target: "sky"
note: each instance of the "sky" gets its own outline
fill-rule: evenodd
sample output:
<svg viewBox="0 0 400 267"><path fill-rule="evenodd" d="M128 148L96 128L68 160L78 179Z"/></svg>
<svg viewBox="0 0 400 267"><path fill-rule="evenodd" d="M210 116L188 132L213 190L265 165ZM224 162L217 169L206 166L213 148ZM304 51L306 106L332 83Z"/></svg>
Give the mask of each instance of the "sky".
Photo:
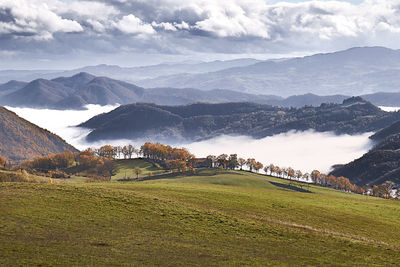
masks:
<svg viewBox="0 0 400 267"><path fill-rule="evenodd" d="M315 53L336 51L358 46L383 46L395 49L400 49L400 0L309 1L245 0L218 1L214 0L90 0L83 1L71 0L0 0L0 69L70 69L87 65L106 64L114 64L124 66L136 66L176 61L228 59L249 57L262 59L309 55Z"/></svg>

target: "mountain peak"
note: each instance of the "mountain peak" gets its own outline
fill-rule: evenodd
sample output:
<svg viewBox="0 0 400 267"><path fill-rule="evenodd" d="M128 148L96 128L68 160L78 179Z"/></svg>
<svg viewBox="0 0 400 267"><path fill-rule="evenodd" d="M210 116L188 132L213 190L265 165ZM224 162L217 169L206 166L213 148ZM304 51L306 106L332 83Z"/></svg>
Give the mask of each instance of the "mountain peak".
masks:
<svg viewBox="0 0 400 267"><path fill-rule="evenodd" d="M368 101L363 98L359 96L354 96L356 97L352 97L344 100L343 103L345 105L355 104L360 103L368 103Z"/></svg>
<svg viewBox="0 0 400 267"><path fill-rule="evenodd" d="M76 78L74 79L79 78L91 79L95 78L95 76L89 73L85 72L81 72L79 73L74 75L70 78Z"/></svg>

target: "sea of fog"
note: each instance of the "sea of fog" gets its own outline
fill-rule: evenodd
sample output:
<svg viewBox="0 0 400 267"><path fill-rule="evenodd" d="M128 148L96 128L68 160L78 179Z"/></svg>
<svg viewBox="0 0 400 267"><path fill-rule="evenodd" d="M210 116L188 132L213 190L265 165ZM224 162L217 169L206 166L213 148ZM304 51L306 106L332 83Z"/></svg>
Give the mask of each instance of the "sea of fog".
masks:
<svg viewBox="0 0 400 267"><path fill-rule="evenodd" d="M379 108L387 112L396 112L400 110L400 107L388 107L380 106Z"/></svg>
<svg viewBox="0 0 400 267"><path fill-rule="evenodd" d="M185 147L198 157L204 157L211 154L215 155L236 153L243 158L254 158L263 163L272 163L282 167L290 167L309 172L315 168L327 173L333 164L347 163L361 156L369 150L372 145L368 138L372 133L352 136L348 135L336 135L332 133L318 133L313 131L299 132L294 131L257 140L246 136L220 136L210 140L185 144L170 144L180 147ZM108 106L88 105L86 110L56 110L21 108L8 108L27 120L60 136L69 143L81 150L90 147L97 147L105 144L118 145L132 144L138 146L142 144L134 140L118 140L109 142L87 143L85 137L89 131L84 129L73 127L96 115L113 110L117 106Z"/></svg>

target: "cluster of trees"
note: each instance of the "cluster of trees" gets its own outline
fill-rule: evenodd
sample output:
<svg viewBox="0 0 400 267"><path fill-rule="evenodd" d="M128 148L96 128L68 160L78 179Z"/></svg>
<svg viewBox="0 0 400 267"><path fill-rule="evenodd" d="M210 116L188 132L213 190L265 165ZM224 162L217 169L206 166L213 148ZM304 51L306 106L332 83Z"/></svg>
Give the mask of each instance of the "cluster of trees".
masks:
<svg viewBox="0 0 400 267"><path fill-rule="evenodd" d="M101 147L97 149L93 149L93 151L96 155L100 157L104 157L110 159L122 158L127 159L132 159L135 154L136 154L138 158L141 154L141 150L134 147L133 145L129 144L130 145L120 146L116 146L106 145Z"/></svg>
<svg viewBox="0 0 400 267"><path fill-rule="evenodd" d="M71 167L75 162L75 160L76 154L75 154L70 151L65 151L64 153L54 154L53 155L37 157L32 160L23 162L21 165L24 169L29 169L33 170L33 169L46 172L52 170L63 169Z"/></svg>
<svg viewBox="0 0 400 267"><path fill-rule="evenodd" d="M227 154L222 154L218 156L210 155L206 157L206 159L210 168L218 168L234 170L240 167L240 170L242 170L244 165L248 167L250 171L254 170L257 172L263 168L263 164L259 162L252 158L250 158L246 160L242 158L238 158L237 154L232 154L228 156Z"/></svg>
<svg viewBox="0 0 400 267"><path fill-rule="evenodd" d="M376 197L387 198L391 198L392 196L392 190L396 188L396 184L392 182L388 181L381 185L376 185L372 186L371 190L371 194ZM398 187L396 193L396 198L399 198L400 200L400 190Z"/></svg>
<svg viewBox="0 0 400 267"><path fill-rule="evenodd" d="M106 145L99 148L91 149L94 155L81 155L81 160L80 164L88 164L96 158L105 158L110 160L115 159L132 159L135 155L138 157L142 156L144 158L163 165L167 168L181 171L185 171L189 169L193 169L192 162L195 157L194 155L184 148L176 148L159 143L145 142L140 148L136 148L131 144L123 146L116 146ZM91 164L95 166L95 163Z"/></svg>
<svg viewBox="0 0 400 267"><path fill-rule="evenodd" d="M73 153L70 151L66 151L62 153L45 156L37 157L32 160L26 161L21 164L19 168L27 170L31 172L36 172L50 174L51 177L56 178L65 178L69 177L68 174L74 174L79 172L83 172L94 177L96 176L111 177L114 173L116 169L115 164L108 156L98 156L92 149L88 149L81 152Z"/></svg>
<svg viewBox="0 0 400 267"><path fill-rule="evenodd" d="M193 170L193 161L195 157L194 155L184 148L175 148L168 145L157 143L152 143L148 142L141 146L140 153L144 156L142 157L164 164L169 169L177 169L180 171Z"/></svg>

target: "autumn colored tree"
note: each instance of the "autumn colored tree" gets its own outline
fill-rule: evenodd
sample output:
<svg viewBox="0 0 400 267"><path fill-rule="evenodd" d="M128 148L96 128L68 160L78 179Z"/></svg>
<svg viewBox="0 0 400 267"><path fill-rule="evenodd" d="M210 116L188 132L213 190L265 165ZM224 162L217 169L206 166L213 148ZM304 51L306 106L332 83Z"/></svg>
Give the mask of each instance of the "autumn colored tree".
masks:
<svg viewBox="0 0 400 267"><path fill-rule="evenodd" d="M289 167L287 170L287 174L289 178L290 179L295 178L295 170L293 168Z"/></svg>
<svg viewBox="0 0 400 267"><path fill-rule="evenodd" d="M272 177L273 173L276 173L275 170L276 172L276 168L275 165L271 164L270 163L269 168L270 174Z"/></svg>
<svg viewBox="0 0 400 267"><path fill-rule="evenodd" d="M1 168L5 169L6 167L7 162L6 158L0 155L0 168Z"/></svg>
<svg viewBox="0 0 400 267"><path fill-rule="evenodd" d="M75 161L75 154L70 151L65 151L67 152L45 156L41 156L29 161L26 161L21 164L21 167L25 169L33 169L46 172L50 170L54 170L58 169L67 168L73 165Z"/></svg>
<svg viewBox="0 0 400 267"><path fill-rule="evenodd" d="M278 177L282 177L283 171L279 166L275 166L274 170L275 168L275 173L276 173Z"/></svg>
<svg viewBox="0 0 400 267"><path fill-rule="evenodd" d="M100 147L97 151L97 153L99 157L104 157L108 159L113 159L115 157L116 153L116 152L113 146L109 145L107 145Z"/></svg>
<svg viewBox="0 0 400 267"><path fill-rule="evenodd" d="M365 194L366 190L365 187L359 186L357 186L356 189L356 193L361 194Z"/></svg>
<svg viewBox="0 0 400 267"><path fill-rule="evenodd" d="M317 170L313 170L310 175L310 177L313 183L318 183L318 182L320 178L321 173Z"/></svg>
<svg viewBox="0 0 400 267"><path fill-rule="evenodd" d="M172 170L176 169L181 172L187 171L186 170L186 162L182 160L178 159L174 160L172 160L166 161L166 164L167 168Z"/></svg>
<svg viewBox="0 0 400 267"><path fill-rule="evenodd" d="M258 174L259 170L261 170L263 168L263 164L261 162L257 162L254 164L254 168Z"/></svg>
<svg viewBox="0 0 400 267"><path fill-rule="evenodd" d="M89 149L86 150L79 153L78 157L78 161L79 165L84 166L82 167L88 168L95 167L97 163L97 159L96 158L93 150L89 148Z"/></svg>
<svg viewBox="0 0 400 267"><path fill-rule="evenodd" d="M337 188L337 178L333 175L332 174L328 176L327 179L327 183L330 187Z"/></svg>
<svg viewBox="0 0 400 267"><path fill-rule="evenodd" d="M113 175L115 175L117 169L116 165L114 161L107 158L106 158L103 160L98 161L99 164L96 167L98 174L103 176L105 177L109 177L110 181Z"/></svg>
<svg viewBox="0 0 400 267"><path fill-rule="evenodd" d="M246 164L246 160L243 158L239 158L238 161L238 165L240 168L240 170L243 170L243 166L247 165Z"/></svg>
<svg viewBox="0 0 400 267"><path fill-rule="evenodd" d="M256 160L253 158L249 158L248 160L247 158L246 165L249 169L251 173L252 172L256 163Z"/></svg>

